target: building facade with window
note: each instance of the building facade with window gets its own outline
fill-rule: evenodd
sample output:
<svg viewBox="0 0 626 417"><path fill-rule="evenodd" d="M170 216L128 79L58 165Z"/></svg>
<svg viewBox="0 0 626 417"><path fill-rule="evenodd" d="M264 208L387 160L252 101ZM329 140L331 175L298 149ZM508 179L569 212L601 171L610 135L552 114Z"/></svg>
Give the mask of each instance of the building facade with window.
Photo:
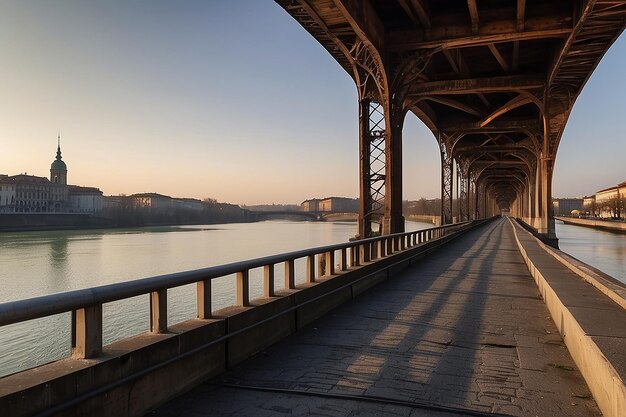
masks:
<svg viewBox="0 0 626 417"><path fill-rule="evenodd" d="M59 135L56 156L50 167L50 178L29 175L25 173L11 176L0 174L0 213L65 213L69 212L84 213L98 213L102 211L102 193L98 188L90 187L69 186L67 182L67 165L62 159Z"/></svg>

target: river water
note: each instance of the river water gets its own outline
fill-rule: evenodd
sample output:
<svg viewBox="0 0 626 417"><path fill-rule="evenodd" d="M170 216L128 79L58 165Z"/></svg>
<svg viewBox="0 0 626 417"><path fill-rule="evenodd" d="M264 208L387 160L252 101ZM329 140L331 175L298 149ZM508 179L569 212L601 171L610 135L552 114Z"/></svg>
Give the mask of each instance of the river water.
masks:
<svg viewBox="0 0 626 417"><path fill-rule="evenodd" d="M559 240L559 248L563 251L588 264L621 281L626 283L626 234L620 234L584 227L571 225L567 225L557 220L556 223L556 233Z"/></svg>
<svg viewBox="0 0 626 417"><path fill-rule="evenodd" d="M253 223L197 226L159 227L132 229L0 233L0 303L55 293L217 265L313 247L345 242L357 232L355 222L302 222L273 221ZM12 325L0 328L0 376L65 357L69 354L70 338L70 313L50 317ZM103 336L105 344L146 331L149 327L149 298L145 295L126 300L104 304L103 309ZM174 323L195 317L195 284L168 290L168 323ZM234 277L225 277L213 281L213 305L216 309L234 304ZM262 271L254 270L250 272L252 298L262 295ZM304 281L304 259L296 263L296 283ZM406 231L425 229L432 226L424 223L406 222ZM276 282L279 289L283 281L283 268L276 267Z"/></svg>

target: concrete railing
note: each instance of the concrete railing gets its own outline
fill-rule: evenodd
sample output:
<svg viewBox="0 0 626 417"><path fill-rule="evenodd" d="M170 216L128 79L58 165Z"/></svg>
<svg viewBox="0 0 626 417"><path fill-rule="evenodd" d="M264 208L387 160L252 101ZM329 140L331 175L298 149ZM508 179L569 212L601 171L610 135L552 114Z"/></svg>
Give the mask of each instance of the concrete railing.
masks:
<svg viewBox="0 0 626 417"><path fill-rule="evenodd" d="M199 382L222 372L314 320L357 294L387 278L410 263L412 259L425 255L459 233L485 221L476 221L298 251L219 266L108 285L0 304L0 326L21 322L71 311L72 341L71 358L17 373L0 379L0 409L14 410L16 415L42 415L94 413L97 407L102 415L139 415ZM103 304L143 294L150 297L150 332L103 347ZM195 282L197 319L171 325L167 321L167 290ZM212 283L214 279L233 275L236 282L235 305L214 311L211 302ZM250 300L250 271L257 268L263 269L263 298ZM274 276L276 265L282 265L285 271L283 288L277 291ZM296 272L305 276L305 284L296 286ZM304 258L304 271L296 271L296 262Z"/></svg>
<svg viewBox="0 0 626 417"><path fill-rule="evenodd" d="M624 417L626 412L626 315L626 286L618 281L572 257L543 243L512 223L514 234L519 250L564 341L573 359L587 383L594 398L605 417Z"/></svg>

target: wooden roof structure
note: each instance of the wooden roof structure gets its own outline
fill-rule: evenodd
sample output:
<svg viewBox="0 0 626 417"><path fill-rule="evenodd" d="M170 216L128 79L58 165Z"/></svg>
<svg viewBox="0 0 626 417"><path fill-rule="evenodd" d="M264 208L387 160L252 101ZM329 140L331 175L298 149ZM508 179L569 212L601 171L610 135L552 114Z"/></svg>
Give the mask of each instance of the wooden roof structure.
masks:
<svg viewBox="0 0 626 417"><path fill-rule="evenodd" d="M401 125L407 111L411 111L427 125L438 140L443 151L484 180L503 206L511 205L521 189L536 180L538 166L551 171L561 137L574 102L599 61L625 27L626 1L620 0L372 0L275 0L319 41L355 81L359 89L360 99L368 95L385 106L391 124Z"/></svg>

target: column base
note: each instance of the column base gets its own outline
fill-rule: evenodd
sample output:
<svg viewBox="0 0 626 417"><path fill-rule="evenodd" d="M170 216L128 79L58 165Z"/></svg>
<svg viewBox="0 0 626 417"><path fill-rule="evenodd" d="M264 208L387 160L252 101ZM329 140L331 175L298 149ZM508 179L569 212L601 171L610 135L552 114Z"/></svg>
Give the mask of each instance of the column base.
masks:
<svg viewBox="0 0 626 417"><path fill-rule="evenodd" d="M382 231L382 235L387 235L396 233L400 233L404 232L405 228L405 220L404 216L400 216L394 217L385 216L383 218Z"/></svg>

